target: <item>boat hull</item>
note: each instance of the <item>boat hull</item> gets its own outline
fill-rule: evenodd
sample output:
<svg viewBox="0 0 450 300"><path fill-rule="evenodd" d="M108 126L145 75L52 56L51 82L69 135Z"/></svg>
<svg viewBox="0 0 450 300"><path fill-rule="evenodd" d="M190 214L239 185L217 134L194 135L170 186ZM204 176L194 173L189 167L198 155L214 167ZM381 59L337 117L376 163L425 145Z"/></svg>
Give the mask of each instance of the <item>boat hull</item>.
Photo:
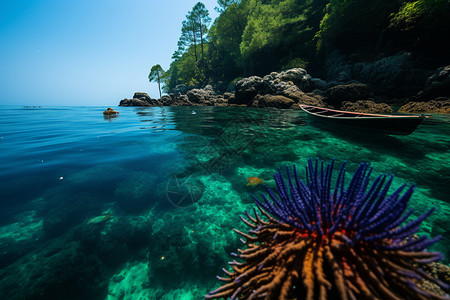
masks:
<svg viewBox="0 0 450 300"><path fill-rule="evenodd" d="M349 127L367 131L372 131L398 135L408 135L414 132L425 117L422 115L380 115L359 113L340 111L304 105L300 105L300 108L316 119L331 124L337 124L341 126Z"/></svg>

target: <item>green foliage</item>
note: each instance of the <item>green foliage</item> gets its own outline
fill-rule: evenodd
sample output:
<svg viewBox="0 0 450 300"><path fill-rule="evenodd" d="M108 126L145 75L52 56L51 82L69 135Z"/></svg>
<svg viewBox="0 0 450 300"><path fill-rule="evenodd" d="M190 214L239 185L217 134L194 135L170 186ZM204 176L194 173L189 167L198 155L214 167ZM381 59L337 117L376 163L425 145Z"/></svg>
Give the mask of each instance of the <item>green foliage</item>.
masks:
<svg viewBox="0 0 450 300"><path fill-rule="evenodd" d="M174 57L177 58L183 53L190 49L193 44L194 47L194 54L196 61L198 61L197 48L197 44L201 44L201 48L202 60L204 57L204 39L208 29L211 19L208 11L203 3L198 2L193 8L186 16L186 20L182 21L182 27L181 34L180 38L178 42L178 50L174 53Z"/></svg>
<svg viewBox="0 0 450 300"><path fill-rule="evenodd" d="M160 85L162 78L164 74L164 70L162 68L159 64L152 66L151 70L148 76L149 81L152 82L157 82L158 84L158 85L160 96L161 98L161 90Z"/></svg>
<svg viewBox="0 0 450 300"><path fill-rule="evenodd" d="M229 5L225 11L215 21L211 27L208 36L210 43L208 57L210 64L214 66L214 69L211 75L212 79L216 81L228 81L241 74L242 62L239 46L242 39L242 33L246 25L248 16L246 11L241 4L234 3Z"/></svg>
<svg viewBox="0 0 450 300"><path fill-rule="evenodd" d="M365 1L363 0L331 0L327 7L327 11L320 23L320 29L316 34L317 48L319 51L337 47L343 49L347 48L351 51L364 46L370 47L374 47L383 28L386 28L389 23L389 17L391 13L397 11L401 4L402 0L390 0L392 1L378 0Z"/></svg>
<svg viewBox="0 0 450 300"><path fill-rule="evenodd" d="M158 64L153 66L152 66L151 70L148 76L149 81L152 82L156 82L160 81L160 79L164 71L160 65Z"/></svg>
<svg viewBox="0 0 450 300"><path fill-rule="evenodd" d="M232 4L236 3L238 1L234 0L217 0L217 2L219 6L214 8L216 9L215 10L220 13L221 13L225 12L228 7Z"/></svg>
<svg viewBox="0 0 450 300"><path fill-rule="evenodd" d="M430 41L435 41L434 48L439 49L447 29L438 30L442 27L447 28L450 21L437 21L433 19L450 19L444 15L450 11L450 3L446 0L373 0L369 1L357 0L218 0L216 10L221 13L209 29L210 20L207 11L199 1L186 16L177 50L173 55L173 61L165 77L166 89L170 92L178 84L184 84L190 87L201 87L207 84L224 87L236 77L255 75L265 75L272 71L296 67L307 68L309 72L320 71L324 61L324 55L337 48L354 59L371 59L370 54L386 51L393 53L405 48L404 45L419 44L418 40L422 41L423 47L428 47ZM401 40L399 33L415 26L422 29L420 39L413 33Z"/></svg>
<svg viewBox="0 0 450 300"><path fill-rule="evenodd" d="M434 14L439 10L443 8L448 4L448 0L417 0L419 1L408 2L404 3L398 12L390 14L390 28L396 28L404 30L408 30L413 28L421 20L428 18Z"/></svg>
<svg viewBox="0 0 450 300"><path fill-rule="evenodd" d="M281 69L284 70L295 68L301 68L306 69L307 65L308 67L308 62L302 59L297 57L288 61L286 60L288 59L282 59L282 63L285 61L287 61L286 63L282 65Z"/></svg>
<svg viewBox="0 0 450 300"><path fill-rule="evenodd" d="M275 1L249 0L248 5L250 15L242 36L242 41L240 45L241 55L246 58L266 47L276 47L282 44L284 36L280 33L286 28L291 28L293 25L304 22L307 18L305 10L299 10L297 1L293 0Z"/></svg>

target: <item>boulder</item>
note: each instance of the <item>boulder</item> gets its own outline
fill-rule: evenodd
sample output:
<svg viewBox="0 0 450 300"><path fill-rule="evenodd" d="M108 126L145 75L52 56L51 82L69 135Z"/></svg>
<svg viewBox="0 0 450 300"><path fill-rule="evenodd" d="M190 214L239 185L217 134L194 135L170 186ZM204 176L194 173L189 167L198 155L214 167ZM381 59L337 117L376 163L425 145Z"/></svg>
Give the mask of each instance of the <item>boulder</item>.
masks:
<svg viewBox="0 0 450 300"><path fill-rule="evenodd" d="M384 103L375 103L374 101L368 100L359 100L355 102L345 101L342 103L341 110L358 112L367 113L372 113L389 114L393 112L393 110L388 104Z"/></svg>
<svg viewBox="0 0 450 300"><path fill-rule="evenodd" d="M151 99L151 97L146 93L140 92L136 92L133 97L133 99L125 99L121 100L119 106L158 106L162 104L159 101L155 99Z"/></svg>
<svg viewBox="0 0 450 300"><path fill-rule="evenodd" d="M152 99L151 98L147 93L139 92L135 92L134 97L133 95L133 99L138 99L144 101L148 101L146 102L152 103Z"/></svg>
<svg viewBox="0 0 450 300"><path fill-rule="evenodd" d="M412 53L399 53L374 61L370 61L353 63L337 50L328 56L325 65L326 81L333 81L337 84L348 83L352 81L363 82L370 86L375 93L382 95L388 95L390 98L395 97L401 97L414 95L422 88L427 78L430 74L430 70L425 70L415 64Z"/></svg>
<svg viewBox="0 0 450 300"><path fill-rule="evenodd" d="M308 94L304 93L302 90L291 81L287 82L282 81L279 79L272 80L273 76L273 73L264 77L265 93L273 95L280 95L292 99L296 103L306 104L311 105L324 107L322 99L323 97L313 94L314 93Z"/></svg>
<svg viewBox="0 0 450 300"><path fill-rule="evenodd" d="M120 101L119 106L153 106L153 105L146 101L138 99L132 98L134 99L124 99Z"/></svg>
<svg viewBox="0 0 450 300"><path fill-rule="evenodd" d="M227 100L232 96L233 96L233 94L229 92L225 92L223 95L223 98Z"/></svg>
<svg viewBox="0 0 450 300"><path fill-rule="evenodd" d="M223 97L225 96L220 95L216 97L214 102L213 103L214 106L227 106L227 100Z"/></svg>
<svg viewBox="0 0 450 300"><path fill-rule="evenodd" d="M213 95L210 91L202 89L191 89L193 90L189 90L186 95L188 96L190 102L197 103L203 102L204 101L208 101L212 99L213 97Z"/></svg>
<svg viewBox="0 0 450 300"><path fill-rule="evenodd" d="M171 106L173 103L174 102L172 96L168 95L163 95L160 100L160 103L164 106Z"/></svg>
<svg viewBox="0 0 450 300"><path fill-rule="evenodd" d="M235 89L235 97L232 104L243 104L250 105L254 97L258 94L264 93L263 78L256 76L250 76L252 77L244 78L236 82ZM230 104L230 98L229 101Z"/></svg>
<svg viewBox="0 0 450 300"><path fill-rule="evenodd" d="M332 85L323 80L319 78L311 78L310 83L311 90L313 91L317 89L317 90L321 90L323 91L331 87Z"/></svg>
<svg viewBox="0 0 450 300"><path fill-rule="evenodd" d="M288 98L281 95L271 95L267 94L265 95L257 95L255 98L254 105L260 107L272 107L285 109L290 108L295 104L294 100Z"/></svg>
<svg viewBox="0 0 450 300"><path fill-rule="evenodd" d="M174 96L173 101L171 105L172 106L192 106L193 104L194 103L190 102L188 96L186 95L180 94L182 95Z"/></svg>
<svg viewBox="0 0 450 300"><path fill-rule="evenodd" d="M112 118L117 117L120 112L116 111L115 112L112 108L108 107L107 110L104 111L103 114L105 118Z"/></svg>
<svg viewBox="0 0 450 300"><path fill-rule="evenodd" d="M368 98L369 94L369 90L367 85L360 83L350 83L352 84L339 85L329 88L326 92L326 97L325 101L329 104L337 107L340 106L343 101L349 101L353 102L359 99L364 99Z"/></svg>
<svg viewBox="0 0 450 300"><path fill-rule="evenodd" d="M426 80L425 85L423 91L419 92L413 99L415 101L432 100L438 97L450 97L450 65L445 67L439 68Z"/></svg>
<svg viewBox="0 0 450 300"><path fill-rule="evenodd" d="M450 114L450 97L440 97L433 100L426 102L410 102L406 104L399 109L399 112L412 113L431 113Z"/></svg>
<svg viewBox="0 0 450 300"><path fill-rule="evenodd" d="M312 77L308 74L306 70L301 68L294 68L292 69L286 70L279 73L273 72L268 75L264 76L263 80L266 86L266 87L271 85L275 82L276 83L282 82L291 83L294 85L298 86L300 90L305 91L311 91L313 86L312 83Z"/></svg>

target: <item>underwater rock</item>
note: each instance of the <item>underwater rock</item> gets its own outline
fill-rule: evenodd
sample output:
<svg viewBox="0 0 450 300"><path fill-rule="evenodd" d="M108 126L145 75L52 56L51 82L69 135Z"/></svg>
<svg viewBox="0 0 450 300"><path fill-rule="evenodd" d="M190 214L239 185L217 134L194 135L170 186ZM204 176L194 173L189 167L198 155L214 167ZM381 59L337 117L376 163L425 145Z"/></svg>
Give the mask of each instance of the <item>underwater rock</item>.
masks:
<svg viewBox="0 0 450 300"><path fill-rule="evenodd" d="M44 195L42 204L38 211L38 215L43 219L43 230L45 233L47 238L55 238L69 231L74 226L83 222L89 216L91 211L99 211L103 205L101 196L97 194L78 192L80 193L73 192L64 187L59 187L48 190Z"/></svg>
<svg viewBox="0 0 450 300"><path fill-rule="evenodd" d="M383 114L389 114L393 112L393 110L390 106L385 103L375 103L374 101L368 100L359 100L355 102L345 101L341 105L340 109L346 111L350 111L366 113Z"/></svg>
<svg viewBox="0 0 450 300"><path fill-rule="evenodd" d="M156 176L152 174L144 172L135 172L118 184L116 189L114 191L114 197L119 208L124 211L129 212L136 212L155 204L160 197L157 197L155 192L156 180Z"/></svg>
<svg viewBox="0 0 450 300"><path fill-rule="evenodd" d="M73 186L75 192L102 192L106 194L111 194L111 186L113 186L120 180L128 175L128 172L122 168L116 165L112 164L98 164L94 166L77 172L69 175L64 178L64 182L70 183L70 186ZM99 184L98 178L101 178L101 184Z"/></svg>
<svg viewBox="0 0 450 300"><path fill-rule="evenodd" d="M153 227L152 241L150 251L149 261L151 266L149 273L150 280L154 286L157 285L170 289L178 288L182 282L207 282L214 278L216 262L226 263L226 258L225 254L229 246L226 241L211 241L211 236L214 235L216 230L219 230L221 221L218 219L216 224L210 224L200 221L205 219L199 210L193 207L183 209L190 209L189 213L186 212L176 211L163 215Z"/></svg>
<svg viewBox="0 0 450 300"><path fill-rule="evenodd" d="M91 299L95 298L99 299L104 298L106 283L103 279L104 267L95 255L88 249L81 247L79 243L74 241L68 241L56 240L56 242L47 247L42 250L33 251L9 266L0 270L0 294L3 299Z"/></svg>

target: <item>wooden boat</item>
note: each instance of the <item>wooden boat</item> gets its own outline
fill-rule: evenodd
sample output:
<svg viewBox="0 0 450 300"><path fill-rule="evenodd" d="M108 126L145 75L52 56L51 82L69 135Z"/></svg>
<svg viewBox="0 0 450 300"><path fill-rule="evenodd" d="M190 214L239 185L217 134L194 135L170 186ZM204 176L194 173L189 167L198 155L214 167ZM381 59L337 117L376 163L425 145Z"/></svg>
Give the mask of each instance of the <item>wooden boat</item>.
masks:
<svg viewBox="0 0 450 300"><path fill-rule="evenodd" d="M416 129L423 119L427 117L426 115L402 114L374 114L342 111L306 105L300 104L301 109L311 115L319 119L341 125L367 130L371 130L390 134L405 135L409 135Z"/></svg>

